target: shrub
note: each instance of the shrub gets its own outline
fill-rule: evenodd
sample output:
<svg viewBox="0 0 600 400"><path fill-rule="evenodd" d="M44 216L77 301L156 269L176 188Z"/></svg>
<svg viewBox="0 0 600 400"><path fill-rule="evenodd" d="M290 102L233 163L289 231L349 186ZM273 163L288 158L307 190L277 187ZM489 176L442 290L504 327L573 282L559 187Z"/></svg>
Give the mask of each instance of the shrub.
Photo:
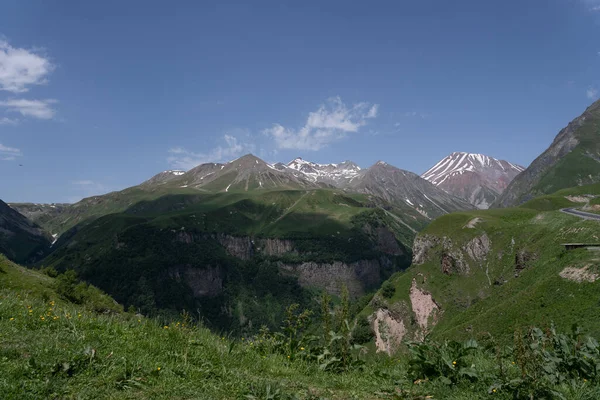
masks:
<svg viewBox="0 0 600 400"><path fill-rule="evenodd" d="M394 295L396 290L394 286L390 281L386 281L382 286L382 294L384 298L391 299Z"/></svg>

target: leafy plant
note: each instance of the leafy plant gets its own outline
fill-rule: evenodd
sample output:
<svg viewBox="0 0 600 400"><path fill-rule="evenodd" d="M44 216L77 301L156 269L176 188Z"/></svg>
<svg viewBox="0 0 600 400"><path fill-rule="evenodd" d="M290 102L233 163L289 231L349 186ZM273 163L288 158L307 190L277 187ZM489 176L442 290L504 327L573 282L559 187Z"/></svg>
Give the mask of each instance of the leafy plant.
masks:
<svg viewBox="0 0 600 400"><path fill-rule="evenodd" d="M470 356L480 348L476 340L469 340L462 343L454 341L447 341L441 344L427 340L422 343L412 342L408 343L411 356L409 363L410 371L414 379L437 379L446 384L455 384L460 380L464 378L476 381L479 377L474 364L470 362Z"/></svg>

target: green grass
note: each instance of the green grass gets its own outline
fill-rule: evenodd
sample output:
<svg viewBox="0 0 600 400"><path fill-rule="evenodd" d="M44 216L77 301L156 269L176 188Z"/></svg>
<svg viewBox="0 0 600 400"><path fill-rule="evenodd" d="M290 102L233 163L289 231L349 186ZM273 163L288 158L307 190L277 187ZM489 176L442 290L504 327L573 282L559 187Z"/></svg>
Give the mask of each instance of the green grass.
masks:
<svg viewBox="0 0 600 400"><path fill-rule="evenodd" d="M432 338L463 338L474 337L487 332L502 340L511 340L515 329L535 325L546 326L553 322L562 329L568 329L573 323L578 323L594 335L600 335L600 280L593 282L575 282L558 276L567 267L586 270L597 274L600 270L600 254L585 250L567 252L561 244L568 242L598 242L600 238L600 224L596 221L586 221L554 210L568 206L564 195L597 194L597 185L562 192L558 195L546 196L533 200L519 208L486 210L456 213L438 218L419 234L423 237L437 238L440 242L428 252L428 260L422 265L414 265L404 272L397 273L390 280L396 288L394 298L387 300L379 293L372 304L362 312L367 316L379 308L403 309L409 334L415 330L410 322L411 308L408 294L414 278L421 289L431 294L443 312L431 332ZM466 251L467 243L486 234L492 244L485 259L473 260ZM469 269L468 273L442 273L441 257L444 252L460 256ZM523 271L516 271L516 256L523 251L534 257ZM477 220L473 228L467 228L467 222ZM449 239L444 250L442 243L445 238Z"/></svg>
<svg viewBox="0 0 600 400"><path fill-rule="evenodd" d="M269 337L261 336L232 339L225 335L217 335L184 316L165 322L123 312L117 308L110 312L96 312L110 299L94 289L86 304L72 304L57 293L55 279L20 267L0 257L0 334L2 338L0 390L4 399L36 399L40 398L83 399L168 399L320 399L418 399L433 398L456 399L482 399L490 397L505 399L513 398L513 390L505 386L521 378L521 371L509 352L499 360L483 346L469 353L446 345L433 343L416 347L417 354L426 354L426 364L418 358L404 353L392 359L384 355L363 354L364 364L345 371L329 372L321 369L318 361L308 356L312 350L307 337L299 336L299 353L292 359L272 345ZM578 375L576 382L549 385L551 389L568 396L574 394L587 399L597 398L600 386L593 376ZM522 383L524 393L543 387L543 381ZM597 359L597 353L585 353Z"/></svg>

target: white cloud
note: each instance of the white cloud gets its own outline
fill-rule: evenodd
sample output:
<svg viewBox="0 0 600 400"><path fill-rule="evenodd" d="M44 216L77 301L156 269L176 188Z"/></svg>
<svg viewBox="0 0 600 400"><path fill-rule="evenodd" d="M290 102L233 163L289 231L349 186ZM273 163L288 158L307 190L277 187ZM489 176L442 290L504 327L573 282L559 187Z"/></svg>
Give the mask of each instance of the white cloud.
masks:
<svg viewBox="0 0 600 400"><path fill-rule="evenodd" d="M73 181L72 184L82 186L87 186L94 185L95 183L94 181L90 180L79 180L77 181Z"/></svg>
<svg viewBox="0 0 600 400"><path fill-rule="evenodd" d="M590 87L586 90L586 96L590 99L596 99L598 96L598 91L596 88Z"/></svg>
<svg viewBox="0 0 600 400"><path fill-rule="evenodd" d="M54 68L53 64L45 57L35 50L29 50L22 48L14 48L9 43L4 40L0 39L0 90L16 93L20 93L28 91L30 86L44 84L47 82L47 76L51 73Z"/></svg>
<svg viewBox="0 0 600 400"><path fill-rule="evenodd" d="M0 143L0 160L6 161L10 161L15 160L17 156L18 157L22 156L22 153L20 149L9 147L4 145Z"/></svg>
<svg viewBox="0 0 600 400"><path fill-rule="evenodd" d="M41 119L52 119L55 114L55 110L51 108L51 104L58 102L54 99L38 100L16 99L9 99L11 100L0 101L0 107L4 107L13 112L17 112L26 117L31 117Z"/></svg>
<svg viewBox="0 0 600 400"><path fill-rule="evenodd" d="M0 125L17 125L19 121L17 119L13 119L5 117L1 118L0 119Z"/></svg>
<svg viewBox="0 0 600 400"><path fill-rule="evenodd" d="M204 163L229 161L246 153L254 151L255 146L250 143L240 142L238 138L228 134L223 135L224 146L219 145L206 153L195 153L181 147L176 147L169 150L170 156L166 159L174 168L188 170Z"/></svg>
<svg viewBox="0 0 600 400"><path fill-rule="evenodd" d="M354 133L367 124L367 120L376 118L378 113L378 105L364 102L358 103L349 108L342 101L339 96L328 100L326 104L321 105L317 111L309 113L307 120L304 126L297 130L285 127L276 123L270 128L263 130L264 134L273 138L278 149L319 150L338 140L346 137L348 133Z"/></svg>

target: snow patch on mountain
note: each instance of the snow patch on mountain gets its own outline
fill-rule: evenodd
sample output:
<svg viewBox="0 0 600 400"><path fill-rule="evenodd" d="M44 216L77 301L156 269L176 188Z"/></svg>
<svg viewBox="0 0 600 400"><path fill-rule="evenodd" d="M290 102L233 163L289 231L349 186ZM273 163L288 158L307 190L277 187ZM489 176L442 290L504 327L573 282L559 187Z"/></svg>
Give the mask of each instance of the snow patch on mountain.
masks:
<svg viewBox="0 0 600 400"><path fill-rule="evenodd" d="M340 163L320 164L304 160L299 157L286 164L280 166L302 173L305 177L314 182L323 182L340 186L354 178L360 173L361 169L360 167L351 161L347 161Z"/></svg>
<svg viewBox="0 0 600 400"><path fill-rule="evenodd" d="M484 209L488 208L513 179L517 175L522 172L525 168L517 164L480 154L461 152L454 152L440 161L423 174L422 177L445 191L468 201L479 208Z"/></svg>

